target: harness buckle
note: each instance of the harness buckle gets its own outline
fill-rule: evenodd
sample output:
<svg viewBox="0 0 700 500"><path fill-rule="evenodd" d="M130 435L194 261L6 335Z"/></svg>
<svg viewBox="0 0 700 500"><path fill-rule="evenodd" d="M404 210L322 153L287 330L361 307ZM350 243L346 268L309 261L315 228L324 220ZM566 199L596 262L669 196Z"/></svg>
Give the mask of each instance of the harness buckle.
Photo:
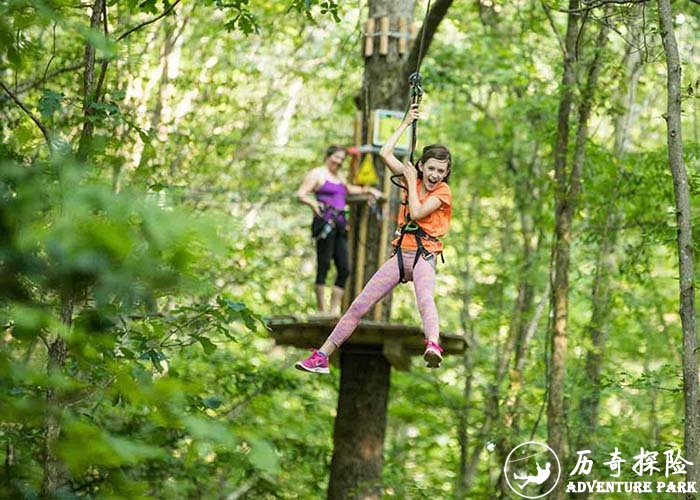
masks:
<svg viewBox="0 0 700 500"><path fill-rule="evenodd" d="M413 234L418 232L421 228L420 227L415 221L411 220L410 220L402 227L401 232L404 233Z"/></svg>

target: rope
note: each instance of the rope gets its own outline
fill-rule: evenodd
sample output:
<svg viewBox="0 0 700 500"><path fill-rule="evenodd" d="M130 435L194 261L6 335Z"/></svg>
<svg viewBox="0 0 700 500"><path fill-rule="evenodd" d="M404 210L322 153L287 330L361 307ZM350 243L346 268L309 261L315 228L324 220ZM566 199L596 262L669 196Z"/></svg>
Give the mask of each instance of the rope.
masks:
<svg viewBox="0 0 700 500"><path fill-rule="evenodd" d="M412 105L420 105L423 95L422 80L420 74L420 66L422 61L426 29L426 23L430 10L431 0L428 0L423 25L421 29L421 37L415 72L410 75L408 80L409 84L409 111ZM414 156L417 139L417 120L414 120L411 125L411 136L409 156L410 163L414 166ZM405 185L398 180L401 174L395 174L390 177L390 181L399 188L408 191Z"/></svg>
<svg viewBox="0 0 700 500"><path fill-rule="evenodd" d="M422 61L426 29L426 24L429 13L431 0L428 0L423 25L421 31L421 37L415 72L409 76L409 108L414 105L419 105L423 97L422 80L420 74L420 66ZM414 155L417 138L417 119L412 122L412 134L410 156L409 156L411 164L414 164Z"/></svg>

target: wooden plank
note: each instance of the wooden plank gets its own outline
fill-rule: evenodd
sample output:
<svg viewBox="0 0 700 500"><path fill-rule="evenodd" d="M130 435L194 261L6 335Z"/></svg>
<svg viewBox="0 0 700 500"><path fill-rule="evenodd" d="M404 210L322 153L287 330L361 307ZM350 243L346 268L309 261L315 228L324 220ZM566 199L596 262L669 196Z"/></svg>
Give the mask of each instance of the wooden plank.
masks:
<svg viewBox="0 0 700 500"><path fill-rule="evenodd" d="M402 342L396 339L387 339L383 345L383 354L393 367L400 371L409 371L410 367L410 357L406 351Z"/></svg>
<svg viewBox="0 0 700 500"><path fill-rule="evenodd" d="M387 55L389 47L389 16L382 16L380 19L379 49L379 55Z"/></svg>
<svg viewBox="0 0 700 500"><path fill-rule="evenodd" d="M356 245L356 238L355 231L350 227L351 221L348 221L349 225L347 232L348 246L349 259L351 263L355 261ZM349 278L346 283L345 290L342 301L341 309L345 311L354 298L351 292L349 284L352 280Z"/></svg>
<svg viewBox="0 0 700 500"><path fill-rule="evenodd" d="M359 295L364 285L364 273L366 257L366 250L368 226L368 221L369 213L367 205L364 204L360 206L359 215L359 226L357 229L357 240L355 243L357 251L353 264L355 267L355 278L353 294L353 299Z"/></svg>
<svg viewBox="0 0 700 500"><path fill-rule="evenodd" d="M399 33L398 36L398 51L400 55L404 55L407 50L407 38L410 36L406 29L407 25L407 19L401 16L398 21L398 29Z"/></svg>
<svg viewBox="0 0 700 500"><path fill-rule="evenodd" d="M389 200L391 195L392 185L389 171L384 171L382 191L386 200L379 208L382 212L382 218L380 226L380 237L378 251L378 257L377 261L381 267L386 259L387 249L389 242L389 230L390 218L392 217ZM378 302L374 309L373 318L376 321L381 321L384 307L384 300Z"/></svg>
<svg viewBox="0 0 700 500"><path fill-rule="evenodd" d="M265 321L270 328L272 337L278 345L287 345L304 348L317 347L322 344L335 326L337 319L321 318L310 318L304 319L289 317L270 318ZM391 323L384 323L366 320L362 320L353 335L348 339L347 344L370 345L384 345L388 342L400 342L407 356L421 355L424 351L424 339L422 327ZM466 347L464 336L442 332L440 341L444 354L461 354Z"/></svg>
<svg viewBox="0 0 700 500"><path fill-rule="evenodd" d="M364 57L371 57L374 52L374 40L375 22L375 18L368 18L365 23L365 32L363 53Z"/></svg>

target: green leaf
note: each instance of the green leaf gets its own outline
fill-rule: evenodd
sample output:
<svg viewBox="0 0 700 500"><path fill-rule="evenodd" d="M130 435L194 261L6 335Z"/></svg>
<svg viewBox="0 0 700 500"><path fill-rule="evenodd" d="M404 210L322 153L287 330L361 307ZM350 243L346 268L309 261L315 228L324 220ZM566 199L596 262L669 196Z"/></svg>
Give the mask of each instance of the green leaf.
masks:
<svg viewBox="0 0 700 500"><path fill-rule="evenodd" d="M204 351L207 355L211 354L217 350L217 346L207 338L202 336L194 336L198 342L202 345Z"/></svg>
<svg viewBox="0 0 700 500"><path fill-rule="evenodd" d="M207 408L215 410L216 409L220 407L222 403L222 399L217 396L211 396L202 399L202 404Z"/></svg>
<svg viewBox="0 0 700 500"><path fill-rule="evenodd" d="M46 120L50 119L55 113L61 110L62 105L62 101L65 96L65 94L52 91L53 90L45 89L39 100L38 108L43 119Z"/></svg>
<svg viewBox="0 0 700 500"><path fill-rule="evenodd" d="M252 439L250 443L251 450L248 456L251 464L256 468L272 476L276 475L279 471L279 458L272 444L266 440L258 439Z"/></svg>
<svg viewBox="0 0 700 500"><path fill-rule="evenodd" d="M145 12L152 14L156 14L158 13L158 9L156 4L156 0L144 0L140 2L139 7Z"/></svg>

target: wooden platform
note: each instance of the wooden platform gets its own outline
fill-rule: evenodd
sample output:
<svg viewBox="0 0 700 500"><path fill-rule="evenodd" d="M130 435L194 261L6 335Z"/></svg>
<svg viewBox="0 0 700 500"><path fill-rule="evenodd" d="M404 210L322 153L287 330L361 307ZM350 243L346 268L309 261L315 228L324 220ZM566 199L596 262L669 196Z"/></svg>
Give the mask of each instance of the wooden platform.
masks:
<svg viewBox="0 0 700 500"><path fill-rule="evenodd" d="M423 354L425 348L422 327L362 320L353 334L344 345L343 348L351 349L363 346L383 346L382 353L395 369L406 371L410 368L410 357ZM266 321L272 331L271 335L278 345L289 345L301 348L320 347L336 324L338 318L322 318L313 316L305 318L288 316L267 318ZM440 332L440 342L444 355L463 353L466 347L464 336Z"/></svg>

